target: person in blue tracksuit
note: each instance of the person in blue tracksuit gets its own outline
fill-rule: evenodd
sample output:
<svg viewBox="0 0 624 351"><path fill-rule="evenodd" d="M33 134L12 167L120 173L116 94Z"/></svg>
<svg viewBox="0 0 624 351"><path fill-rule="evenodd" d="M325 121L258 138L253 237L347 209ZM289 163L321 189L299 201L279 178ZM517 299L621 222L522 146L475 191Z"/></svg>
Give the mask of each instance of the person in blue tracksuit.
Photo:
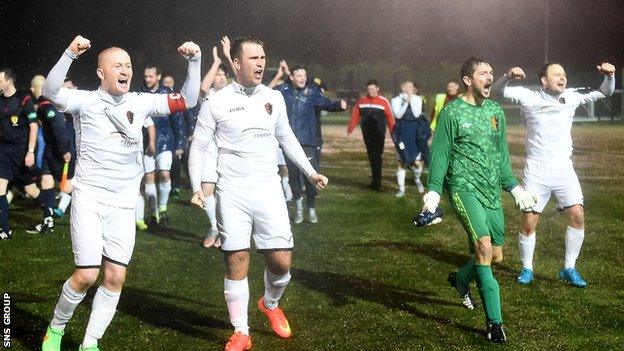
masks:
<svg viewBox="0 0 624 351"><path fill-rule="evenodd" d="M179 158L184 152L187 142L187 134L184 125L184 113L178 113L167 116L152 117L156 130L156 150L154 156L144 155L144 168L145 172L144 187L145 198L150 212L150 221L153 226L159 224L166 225L170 222L166 211L171 185L170 172L174 156ZM162 70L158 66L148 65L144 71L144 79L141 91L146 93L175 94L171 89L160 84ZM158 191L156 187L156 171L158 171Z"/></svg>
<svg viewBox="0 0 624 351"><path fill-rule="evenodd" d="M286 104L289 123L294 133L304 150L314 168L319 171L320 165L317 155L317 109L332 111L344 111L348 107L345 100L331 100L325 97L317 86L312 82L308 82L306 69L301 66L294 66L288 79L274 89L281 91ZM303 219L303 205L302 198L303 186L305 180L306 199L310 222L315 223L319 220L315 209L316 188L305 179L299 170L289 159L286 160L289 176L289 181L296 207L295 223L301 223Z"/></svg>

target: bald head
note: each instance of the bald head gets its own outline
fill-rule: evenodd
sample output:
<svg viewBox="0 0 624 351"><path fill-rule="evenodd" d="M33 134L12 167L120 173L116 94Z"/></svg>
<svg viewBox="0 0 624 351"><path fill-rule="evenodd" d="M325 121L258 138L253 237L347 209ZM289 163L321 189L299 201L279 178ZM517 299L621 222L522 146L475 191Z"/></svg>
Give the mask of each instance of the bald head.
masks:
<svg viewBox="0 0 624 351"><path fill-rule="evenodd" d="M102 64L105 64L111 60L119 59L123 58L127 58L127 62L130 62L130 57L126 50L118 47L110 47L100 52L98 56L98 68L102 68Z"/></svg>
<svg viewBox="0 0 624 351"><path fill-rule="evenodd" d="M129 54L123 49L116 47L111 47L102 51L98 56L98 65L97 72L98 76L101 80L101 88L112 95L118 96L126 93L129 91L130 83L132 76L132 66Z"/></svg>
<svg viewBox="0 0 624 351"><path fill-rule="evenodd" d="M45 77L42 75L37 75L32 78L31 83L31 90L33 94L36 98L39 98L42 94L42 89L45 82Z"/></svg>

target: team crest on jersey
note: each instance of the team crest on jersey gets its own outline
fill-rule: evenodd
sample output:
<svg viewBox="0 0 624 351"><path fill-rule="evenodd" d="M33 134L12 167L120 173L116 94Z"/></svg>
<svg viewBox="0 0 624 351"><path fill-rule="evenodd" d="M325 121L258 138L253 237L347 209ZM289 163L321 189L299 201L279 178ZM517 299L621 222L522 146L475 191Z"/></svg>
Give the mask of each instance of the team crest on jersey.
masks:
<svg viewBox="0 0 624 351"><path fill-rule="evenodd" d="M173 100L177 100L181 98L181 97L180 93L170 93L169 96L169 98Z"/></svg>
<svg viewBox="0 0 624 351"><path fill-rule="evenodd" d="M19 118L17 115L14 115L10 117L12 125L13 127L18 126L18 122Z"/></svg>
<svg viewBox="0 0 624 351"><path fill-rule="evenodd" d="M264 106L268 114L271 115L273 110L272 104L268 103L267 102Z"/></svg>
<svg viewBox="0 0 624 351"><path fill-rule="evenodd" d="M131 111L127 111L127 115L126 113L129 123L132 124L134 119L134 115Z"/></svg>
<svg viewBox="0 0 624 351"><path fill-rule="evenodd" d="M499 122L497 117L495 116L494 115L491 119L491 123L494 130L498 131L499 129Z"/></svg>

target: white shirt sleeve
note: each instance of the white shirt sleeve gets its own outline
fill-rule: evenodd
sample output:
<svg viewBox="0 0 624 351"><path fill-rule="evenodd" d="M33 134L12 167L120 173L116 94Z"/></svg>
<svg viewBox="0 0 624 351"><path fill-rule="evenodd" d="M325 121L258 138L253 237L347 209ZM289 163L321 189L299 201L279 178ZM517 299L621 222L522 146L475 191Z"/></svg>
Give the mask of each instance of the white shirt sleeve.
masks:
<svg viewBox="0 0 624 351"><path fill-rule="evenodd" d="M277 105L275 111L277 114L277 121L275 131L275 135L282 149L287 157L305 174L308 179L313 175L317 173L310 163L303 150L299 142L295 136L290 126L288 121L285 103L281 93L274 91L280 96L276 100Z"/></svg>
<svg viewBox="0 0 624 351"><path fill-rule="evenodd" d="M407 106L403 98L400 95L395 97L391 100L391 103L392 111L396 119L401 119L406 110Z"/></svg>
<svg viewBox="0 0 624 351"><path fill-rule="evenodd" d="M197 120L191 144L189 150L188 165L189 163L189 176L193 193L201 190L201 183L203 168L203 160L211 143L214 143L214 135L216 124L211 109L209 101L205 100L202 104Z"/></svg>
<svg viewBox="0 0 624 351"><path fill-rule="evenodd" d="M149 117L145 119L143 125L144 128L147 128L154 125L153 119L150 117Z"/></svg>
<svg viewBox="0 0 624 351"><path fill-rule="evenodd" d="M413 94L412 99L410 105L414 115L414 117L418 118L422 113L422 99L420 96L414 95Z"/></svg>
<svg viewBox="0 0 624 351"><path fill-rule="evenodd" d="M605 76L603 81L601 85L598 90L592 91L586 94L579 94L579 99L581 104L587 103L591 101L595 101L602 98L605 98L612 95L615 89L615 76Z"/></svg>

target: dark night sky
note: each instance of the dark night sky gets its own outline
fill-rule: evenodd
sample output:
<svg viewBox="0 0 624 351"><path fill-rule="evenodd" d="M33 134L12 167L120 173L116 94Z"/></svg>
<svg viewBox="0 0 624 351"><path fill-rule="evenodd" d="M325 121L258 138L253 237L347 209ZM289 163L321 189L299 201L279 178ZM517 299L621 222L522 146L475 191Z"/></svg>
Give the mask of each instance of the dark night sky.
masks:
<svg viewBox="0 0 624 351"><path fill-rule="evenodd" d="M210 49L224 33L232 38L242 34L253 34L265 40L271 64L281 57L298 62L342 66L357 62L377 62L382 60L398 64L426 66L426 63L441 61L460 62L467 56L475 54L490 58L496 71L501 72L512 65L521 65L534 72L544 61L545 0L441 0L437 1L395 0L375 1L355 0L200 1L46 1L36 5L26 1L3 0L0 4L0 45L0 66L10 66L18 72L21 86L25 86L34 73L47 73L74 36L80 34L91 39L94 48L73 67L71 73L78 81L92 86L96 84L95 61L97 51L114 44L128 49L137 68L148 62L156 62L181 77L186 64L174 51L183 40L194 40L204 49L204 70L210 63ZM564 64L570 76L591 73L594 65L602 60L607 60L622 68L624 64L624 0L588 1L550 0L550 58Z"/></svg>

